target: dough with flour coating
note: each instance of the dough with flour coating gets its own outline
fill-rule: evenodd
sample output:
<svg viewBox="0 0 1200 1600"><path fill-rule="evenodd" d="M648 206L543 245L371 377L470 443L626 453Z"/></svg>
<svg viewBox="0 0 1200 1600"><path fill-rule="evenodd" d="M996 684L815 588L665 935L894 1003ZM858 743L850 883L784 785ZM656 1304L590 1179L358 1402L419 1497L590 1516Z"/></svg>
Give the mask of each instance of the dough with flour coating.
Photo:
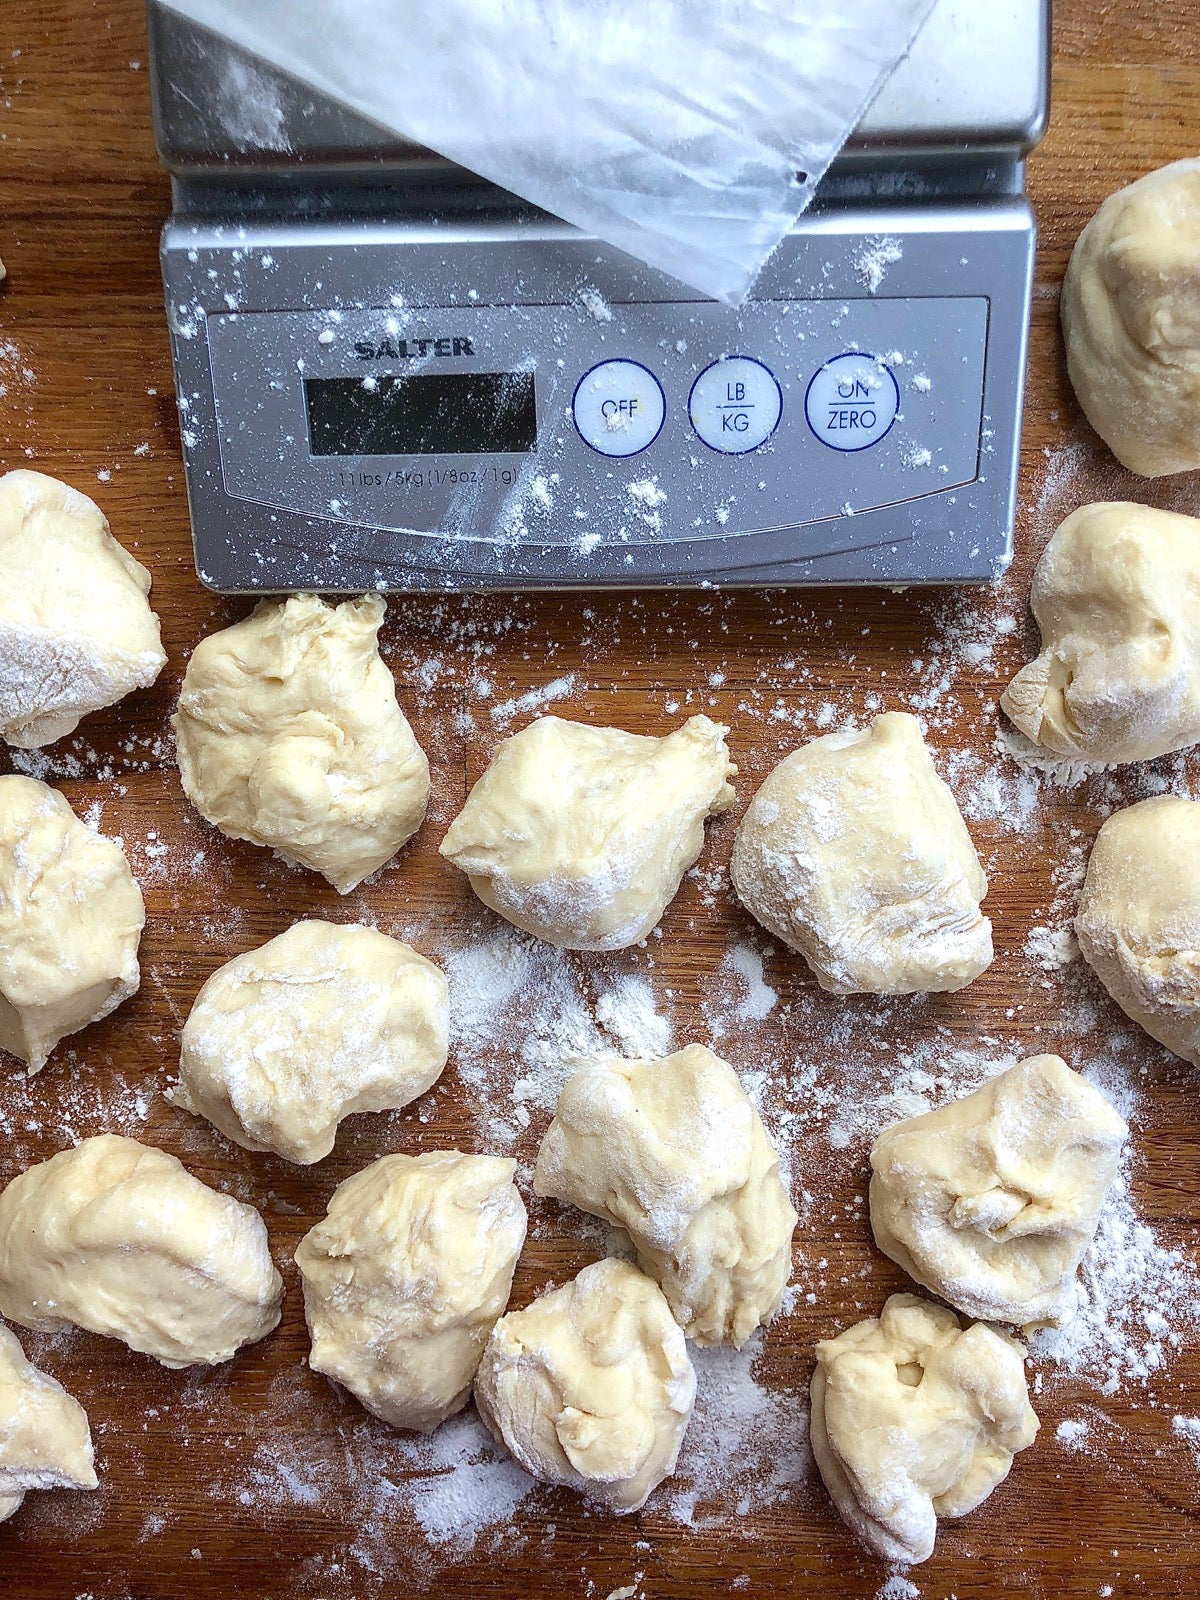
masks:
<svg viewBox="0 0 1200 1600"><path fill-rule="evenodd" d="M1105 1197L1116 1175L1128 1127L1102 1094L1056 1056L1044 1055L1022 1061L962 1098L884 1129L871 1151L870 1215L876 1243L917 1282L972 1317L1027 1326L1062 1324L1076 1312L1076 1271L1095 1234Z"/></svg>
<svg viewBox="0 0 1200 1600"><path fill-rule="evenodd" d="M1067 517L1049 541L1034 573L1030 604L1042 634L1041 654L1019 672L1000 699L1014 724L1036 744L1066 757L1107 764L1149 760L1200 742L1200 519L1130 503L1087 504Z"/></svg>
<svg viewBox="0 0 1200 1600"><path fill-rule="evenodd" d="M981 1321L964 1329L955 1313L908 1293L890 1296L879 1318L866 1319L835 1338L818 1343L811 1392L810 1436L814 1457L839 1514L863 1544L885 1561L905 1565L925 1561L933 1554L938 1517L960 1518L978 1506L1009 1473L1014 1455L1032 1444L1039 1425L1028 1398L1022 1345Z"/></svg>
<svg viewBox="0 0 1200 1600"><path fill-rule="evenodd" d="M951 791L937 774L915 717L905 713L885 713L864 729L850 728L817 738L784 759L765 779L737 829L730 874L739 899L764 927L805 958L822 988L834 993L898 994L958 990L976 978L992 961L991 923L979 911L988 883Z"/></svg>
<svg viewBox="0 0 1200 1600"><path fill-rule="evenodd" d="M791 1272L791 1239L798 1219L780 1175L779 1159L760 1118L732 1068L706 1048L695 1044L661 1060L604 1059L584 1066L564 1087L538 1155L533 1191L559 1199L627 1230L644 1271L660 1284L685 1334L699 1344L742 1343L777 1313Z"/></svg>
<svg viewBox="0 0 1200 1600"><path fill-rule="evenodd" d="M166 1152L114 1134L91 1137L18 1175L0 1195L0 1314L23 1326L44 1332L72 1324L121 1341L172 1368L225 1363L244 1345L261 1339L279 1323L283 1286L271 1260L265 1226L255 1209L206 1186Z"/></svg>
<svg viewBox="0 0 1200 1600"><path fill-rule="evenodd" d="M1118 811L1102 825L1090 857L1074 927L1083 956L1117 1004L1153 1038L1190 1063L1200 1068L1200 802L1163 794Z"/></svg>
<svg viewBox="0 0 1200 1600"><path fill-rule="evenodd" d="M173 724L177 738L180 775L184 790L201 815L231 837L273 848L285 857L324 875L340 893L347 893L392 858L423 822L430 789L428 762L396 700L394 679L378 653L377 636L385 614L384 600L373 594L328 607L317 595L297 595L284 602L263 601L245 621L205 638L191 654Z"/></svg>
<svg viewBox="0 0 1200 1600"><path fill-rule="evenodd" d="M15 1514L27 1491L60 1488L91 1490L98 1486L88 1419L84 1409L58 1382L29 1363L17 1338L6 1328L0 1325L0 1522Z"/></svg>
<svg viewBox="0 0 1200 1600"><path fill-rule="evenodd" d="M475 1396L479 1412L494 1435L536 1479L574 1488L616 1514L638 1511L655 1487L673 1471L695 1398L695 1378L683 1336L658 1285L629 1263L610 1258L583 1269L572 1282L499 1319L489 1339L476 1377Z"/></svg>
<svg viewBox="0 0 1200 1600"><path fill-rule="evenodd" d="M1062 289L1061 308L1069 376L1087 418L1124 467L1150 478L1200 468L1200 158L1180 160L1152 172L1107 198L1082 232L1072 253Z"/></svg>
<svg viewBox="0 0 1200 1600"><path fill-rule="evenodd" d="M155 682L166 661L157 618L148 603L151 576L113 537L103 513L89 498L51 477L25 469L0 475L0 739L17 748L39 748L71 734L83 717Z"/></svg>
<svg viewBox="0 0 1200 1600"><path fill-rule="evenodd" d="M513 1181L517 1163L506 1158L441 1151L414 1156L387 1155L337 1187L324 1220L309 1231L296 1251L312 1344L309 1366L341 1382L368 1409L395 1427L428 1433L467 1403L484 1344L506 1305L526 1230L526 1210Z"/></svg>
<svg viewBox="0 0 1200 1600"><path fill-rule="evenodd" d="M109 1014L139 987L138 949L145 918L144 902L119 843L87 828L59 792L30 777L0 776L0 1046L26 1062L33 1073L39 1070L62 1038Z"/></svg>
<svg viewBox="0 0 1200 1600"><path fill-rule="evenodd" d="M412 948L369 927L310 920L296 924L260 948L237 957L218 969L202 987L182 1032L179 1084L166 1092L172 1103L206 1118L237 1144L305 1165L322 1160L332 1150L341 1119L354 1113L402 1108L430 1088L444 1069L448 1048L449 1012L446 978L439 968Z"/></svg>
<svg viewBox="0 0 1200 1600"><path fill-rule="evenodd" d="M440 853L467 875L478 898L517 927L562 948L607 952L639 943L654 929L704 845L704 821L730 807L735 794L728 780L737 773L725 743L726 728L698 715L662 739L545 716L501 742L443 840Z"/></svg>

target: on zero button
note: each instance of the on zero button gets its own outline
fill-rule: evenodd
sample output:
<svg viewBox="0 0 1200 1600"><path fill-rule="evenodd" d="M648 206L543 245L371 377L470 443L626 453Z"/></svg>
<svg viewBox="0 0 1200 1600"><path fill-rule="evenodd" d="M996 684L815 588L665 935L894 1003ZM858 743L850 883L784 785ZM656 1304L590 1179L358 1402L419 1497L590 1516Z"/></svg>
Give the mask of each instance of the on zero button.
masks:
<svg viewBox="0 0 1200 1600"><path fill-rule="evenodd" d="M640 363L624 359L601 362L585 372L576 387L572 403L572 412L576 428L586 444L598 453L611 457L628 457L644 451L657 437L665 420L666 404L663 389L654 374Z"/></svg>
<svg viewBox="0 0 1200 1600"><path fill-rule="evenodd" d="M893 372L880 358L861 351L850 351L834 357L823 365L810 380L805 398L805 413L810 429L822 443L841 452L853 452L866 449L880 442L890 429L899 411L900 390Z"/></svg>

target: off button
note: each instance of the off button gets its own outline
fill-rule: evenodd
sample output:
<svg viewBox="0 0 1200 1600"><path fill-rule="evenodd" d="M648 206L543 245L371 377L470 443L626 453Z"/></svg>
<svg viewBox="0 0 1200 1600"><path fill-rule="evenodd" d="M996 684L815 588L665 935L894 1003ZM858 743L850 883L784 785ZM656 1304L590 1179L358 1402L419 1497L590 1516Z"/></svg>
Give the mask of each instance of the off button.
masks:
<svg viewBox="0 0 1200 1600"><path fill-rule="evenodd" d="M805 412L810 429L821 442L833 449L846 453L867 449L881 441L891 428L899 411L900 393L896 379L890 368L877 357L857 350L836 356L825 363L811 379L805 396Z"/></svg>
<svg viewBox="0 0 1200 1600"><path fill-rule="evenodd" d="M723 454L739 455L758 449L772 436L779 422L783 405L782 391L773 374L764 364L752 358L731 356L717 361L700 373L693 385L689 398L689 418L696 433L707 446Z"/></svg>
<svg viewBox="0 0 1200 1600"><path fill-rule="evenodd" d="M664 392L655 375L639 363L627 360L612 360L597 364L582 376L575 390L572 405L575 426L586 444L598 453L611 457L628 457L645 450L657 437L663 425L666 408Z"/></svg>

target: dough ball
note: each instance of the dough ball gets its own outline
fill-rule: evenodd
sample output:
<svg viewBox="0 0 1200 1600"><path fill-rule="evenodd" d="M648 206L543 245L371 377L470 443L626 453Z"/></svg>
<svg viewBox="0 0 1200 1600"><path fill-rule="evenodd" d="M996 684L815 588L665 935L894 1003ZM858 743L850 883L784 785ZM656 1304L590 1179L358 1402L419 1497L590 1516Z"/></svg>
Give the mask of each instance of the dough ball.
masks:
<svg viewBox="0 0 1200 1600"><path fill-rule="evenodd" d="M371 1412L396 1427L428 1433L466 1404L486 1340L506 1306L526 1230L526 1211L513 1181L517 1163L509 1159L449 1152L385 1156L340 1185L331 1198L327 1216L305 1236L295 1254L304 1285L305 1312L312 1339L310 1366L345 1385Z"/></svg>
<svg viewBox="0 0 1200 1600"><path fill-rule="evenodd" d="M269 1151L301 1165L320 1161L332 1151L340 1121L351 1113L400 1109L425 1092L439 1077L447 1060L449 1016L446 979L440 969L412 948L370 928L315 920L298 923L260 948L233 959L210 976L197 997L181 1037L180 1083L166 1094L175 1105L206 1118L235 1143L253 1151Z"/></svg>
<svg viewBox="0 0 1200 1600"><path fill-rule="evenodd" d="M1115 1176L1128 1128L1106 1099L1055 1055L1030 1057L961 1098L928 1113L900 1121L882 1132L871 1153L870 1213L876 1244L917 1282L970 1316L1030 1326L1063 1323L1076 1312L1076 1270L1096 1231L1102 1204Z"/></svg>
<svg viewBox="0 0 1200 1600"><path fill-rule="evenodd" d="M0 1325L0 1522L17 1511L27 1491L53 1488L94 1489L98 1486L88 1419L83 1407L55 1380L30 1364L14 1334Z"/></svg>
<svg viewBox="0 0 1200 1600"><path fill-rule="evenodd" d="M47 1331L71 1324L117 1339L173 1368L227 1362L241 1346L264 1338L279 1322L283 1286L270 1258L265 1225L255 1209L206 1186L166 1152L117 1135L92 1137L19 1175L0 1195L0 1314L28 1328Z"/></svg>
<svg viewBox="0 0 1200 1600"><path fill-rule="evenodd" d="M1111 764L1152 759L1200 742L1200 519L1129 503L1088 504L1068 516L1049 541L1034 574L1031 605L1042 634L1042 653L1018 673L1000 699L1015 725L1038 745L1064 756Z"/></svg>
<svg viewBox="0 0 1200 1600"><path fill-rule="evenodd" d="M988 883L951 791L938 776L915 717L903 712L876 716L867 729L844 729L814 740L784 759L761 784L737 832L731 863L732 882L743 904L764 927L805 958L822 988L834 993L899 994L958 990L976 978L992 962L991 924L979 911Z"/></svg>
<svg viewBox="0 0 1200 1600"><path fill-rule="evenodd" d="M26 1062L33 1073L42 1067L60 1039L109 1014L137 990L140 979L138 949L145 918L143 899L119 843L95 833L79 820L61 794L35 779L12 775L0 777L0 1046Z"/></svg>
<svg viewBox="0 0 1200 1600"><path fill-rule="evenodd" d="M558 947L595 951L619 950L644 940L660 919L703 847L705 819L729 808L735 795L727 779L736 774L723 738L728 729L700 715L662 739L545 716L501 742L441 844L441 854L467 874L478 898L514 925Z"/></svg>
<svg viewBox="0 0 1200 1600"><path fill-rule="evenodd" d="M612 1512L638 1511L656 1486L673 1471L694 1403L696 1383L683 1335L658 1285L627 1262L608 1258L583 1269L572 1282L499 1319L487 1343L475 1381L476 1406L493 1434L534 1478L578 1490Z"/></svg>
<svg viewBox="0 0 1200 1600"><path fill-rule="evenodd" d="M865 1319L836 1338L818 1343L811 1389L810 1440L819 1470L839 1514L863 1544L888 1563L922 1563L934 1552L937 1517L960 1518L979 1505L1008 1474L1015 1454L1031 1445L1040 1424L1028 1401L1022 1345L983 1322L964 1329L955 1313L908 1293L890 1296L879 1318Z"/></svg>
<svg viewBox="0 0 1200 1600"><path fill-rule="evenodd" d="M1200 467L1200 159L1187 159L1160 168L1107 198L1077 240L1064 280L1061 303L1069 376L1087 418L1124 467L1150 478Z"/></svg>
<svg viewBox="0 0 1200 1600"><path fill-rule="evenodd" d="M51 477L21 469L0 476L0 738L17 748L39 748L74 732L81 718L155 682L165 662L158 621L147 601L151 575L116 542L101 511L90 499Z"/></svg>
<svg viewBox="0 0 1200 1600"><path fill-rule="evenodd" d="M262 602L248 618L201 641L190 658L174 718L182 788L200 813L228 836L273 848L285 857L324 875L340 893L347 893L391 858L422 824L430 790L428 762L397 702L392 675L378 654L377 636L385 614L384 600L373 594L331 607L313 594Z"/></svg>
<svg viewBox="0 0 1200 1600"><path fill-rule="evenodd" d="M643 1270L658 1282L686 1335L700 1344L740 1344L777 1313L791 1272L791 1240L797 1218L780 1175L778 1155L734 1070L705 1047L693 1045L661 1060L608 1059L588 1064L566 1084L539 1152L534 1179L534 1193L555 1197L627 1230Z"/></svg>
<svg viewBox="0 0 1200 1600"><path fill-rule="evenodd" d="M1081 952L1115 1002L1156 1040L1195 1066L1200 1066L1200 803L1165 794L1137 803L1112 815L1101 828L1092 851L1074 925Z"/></svg>

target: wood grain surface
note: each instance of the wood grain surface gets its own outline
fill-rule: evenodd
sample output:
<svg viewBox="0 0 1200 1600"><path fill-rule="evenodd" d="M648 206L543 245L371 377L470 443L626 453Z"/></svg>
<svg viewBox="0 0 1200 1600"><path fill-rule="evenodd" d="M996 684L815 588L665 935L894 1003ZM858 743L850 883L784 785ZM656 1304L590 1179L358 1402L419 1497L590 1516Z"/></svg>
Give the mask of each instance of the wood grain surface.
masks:
<svg viewBox="0 0 1200 1600"><path fill-rule="evenodd" d="M1034 643L1025 608L1031 567L1057 520L1083 501L1122 496L1200 514L1200 474L1146 483L1122 473L1077 413L1063 370L1057 318L1060 277L1078 230L1107 192L1147 170L1200 149L1200 14L1195 0L1061 0L1055 11L1054 121L1029 170L1040 228L1016 566L1002 586L977 594L825 592L393 601L384 641L403 704L432 759L435 790L428 823L391 871L348 897L202 825L181 794L167 724L189 649L248 608L207 594L194 578L156 246L170 196L152 146L142 10L137 0L11 0L0 8L0 250L10 274L0 293L0 467L35 466L96 497L118 537L150 567L170 663L156 687L92 718L50 753L49 779L126 845L148 902L141 991L111 1018L70 1039L32 1081L0 1063L0 1181L93 1132L125 1131L175 1151L197 1175L261 1207L288 1290L281 1329L218 1372L177 1374L91 1335L23 1336L27 1349L87 1405L103 1484L97 1495L35 1494L0 1532L0 1591L30 1599L407 1595L597 1597L625 1585L663 1600L718 1594L875 1597L888 1575L849 1539L811 1470L786 1487L740 1482L733 1457L703 1485L691 1527L662 1493L642 1515L617 1521L584 1512L568 1493L539 1492L477 1538L430 1541L409 1513L403 1482L415 1470L394 1436L303 1365L308 1345L292 1251L340 1181L382 1152L487 1145L487 1091L453 1059L440 1086L408 1111L349 1121L331 1158L309 1170L241 1151L163 1100L183 1019L208 973L306 914L369 920L440 956L497 932L435 849L498 734L521 724L504 703L570 675L558 712L658 732L698 709L727 720L740 773L735 811L712 827L704 856L646 950L566 964L586 994L624 973L644 975L682 1042L722 1027L721 1049L746 1070L766 1071L772 1115L789 1123L800 1223L794 1256L799 1296L754 1357L754 1379L784 1417L782 1455L803 1453L805 1395L814 1340L876 1311L903 1276L872 1247L864 1207L867 1138L829 1139L839 1097L880 1092L914 1055L927 1064L961 1049L1058 1050L1077 1066L1114 1053L1138 1089L1132 1186L1139 1214L1194 1272L1200 1223L1200 1083L1133 1030L1077 964L1049 974L1025 953L1031 928L1067 921L1076 870L1108 810L1163 786L1197 785L1200 759L1176 759L1061 791L1029 784L993 750L999 691ZM723 870L743 805L780 755L824 724L880 706L920 708L989 870L998 959L964 994L890 1003L831 1000L733 904ZM1171 1419L1200 1412L1197 1327L1174 1311L1169 1330L1182 1335L1157 1372L1104 1394L1096 1379L1042 1368L1041 1437L983 1509L941 1531L935 1558L909 1577L926 1599L1200 1595L1200 1468ZM538 1206L513 1296L518 1305L597 1255L597 1238L559 1208ZM734 943L760 951L778 1002L765 1018L747 1017L725 957ZM507 1006L495 1014L494 1093L510 1093L515 1019ZM546 1117L536 1108L515 1153L530 1161ZM1062 1419L1085 1420L1082 1449L1056 1436Z"/></svg>

